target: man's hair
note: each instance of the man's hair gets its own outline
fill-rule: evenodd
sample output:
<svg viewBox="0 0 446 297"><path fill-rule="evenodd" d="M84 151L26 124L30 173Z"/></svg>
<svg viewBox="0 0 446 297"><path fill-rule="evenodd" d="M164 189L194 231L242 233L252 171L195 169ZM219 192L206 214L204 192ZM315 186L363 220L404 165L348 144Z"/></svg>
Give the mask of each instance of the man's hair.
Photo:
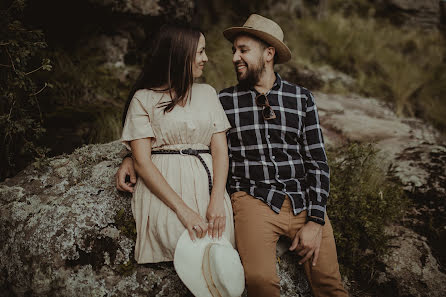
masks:
<svg viewBox="0 0 446 297"><path fill-rule="evenodd" d="M269 47L273 47L271 45L258 37L252 34L246 32L242 32L236 35L235 34L234 40L239 36L247 36L253 39L259 43L263 50L264 50ZM278 58L277 51L275 51L274 59L274 63L275 65Z"/></svg>
<svg viewBox="0 0 446 297"><path fill-rule="evenodd" d="M169 112L179 103L185 103L190 97L190 91L194 80L192 67L195 60L198 43L201 34L201 31L188 25L167 24L162 26L155 36L145 61L144 67L132 89L128 97L123 116L123 125L125 120L128 108L133 97L137 90L142 89L151 89L160 87L166 85L172 97L172 101L165 105L164 111Z"/></svg>

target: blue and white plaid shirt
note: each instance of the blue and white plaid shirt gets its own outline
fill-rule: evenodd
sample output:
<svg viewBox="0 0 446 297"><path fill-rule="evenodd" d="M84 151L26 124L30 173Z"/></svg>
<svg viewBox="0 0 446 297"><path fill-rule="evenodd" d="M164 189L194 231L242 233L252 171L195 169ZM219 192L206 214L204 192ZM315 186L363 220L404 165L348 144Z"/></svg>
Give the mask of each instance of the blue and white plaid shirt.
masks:
<svg viewBox="0 0 446 297"><path fill-rule="evenodd" d="M276 73L276 80L271 90L266 94L270 105L276 114L276 118L271 120L264 120L262 113L262 108L256 105L255 98L259 93L253 88L247 88L239 85L222 90L219 94L219 98L232 127L228 132L229 164L228 191L232 193L239 191L244 191L263 201L278 214L287 194L291 199L295 216L303 210L308 210L307 216L315 217L324 221L324 217L329 190L329 169L323 142L322 132L313 95L306 89L282 80L280 76Z"/></svg>

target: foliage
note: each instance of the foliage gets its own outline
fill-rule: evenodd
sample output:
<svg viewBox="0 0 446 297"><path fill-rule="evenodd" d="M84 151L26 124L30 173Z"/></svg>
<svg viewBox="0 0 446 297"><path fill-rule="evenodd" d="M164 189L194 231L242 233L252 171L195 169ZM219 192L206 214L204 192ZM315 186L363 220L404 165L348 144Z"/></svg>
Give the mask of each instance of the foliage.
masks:
<svg viewBox="0 0 446 297"><path fill-rule="evenodd" d="M73 49L69 52L56 48L49 51L54 64L54 70L49 77L54 87L48 92L42 102L44 113L43 118L47 133L44 139L63 139L67 136L75 146L92 143L102 143L118 139L121 131L121 125L122 107L128 94L130 80L120 80L117 76L125 71L122 69L104 65L103 53L95 51L90 51L88 47ZM70 148L65 145L51 144L52 153L61 153L61 146L64 152L70 152ZM71 134L80 134L76 139L71 138Z"/></svg>
<svg viewBox="0 0 446 297"><path fill-rule="evenodd" d="M51 70L50 60L43 55L43 49L47 46L42 32L25 27L20 20L25 6L24 1L12 1L10 6L0 11L0 94L1 98L0 105L0 136L2 140L2 145L0 149L0 180L15 173L23 167L30 161L43 157L47 151L44 147L37 144L38 139L44 132L42 125L42 116L38 99L50 84L42 82L34 77L37 72Z"/></svg>
<svg viewBox="0 0 446 297"><path fill-rule="evenodd" d="M352 144L328 153L331 172L331 183L330 196L327 207L334 230L339 260L342 274L358 279L371 280L379 265L379 259L386 253L388 238L385 234L384 230L387 225L400 219L407 205L407 201L403 194L401 187L390 181L386 176L386 171L383 166L379 152L370 145Z"/></svg>
<svg viewBox="0 0 446 297"><path fill-rule="evenodd" d="M129 87L129 81L119 81L115 74L124 70L105 66L104 63L104 57L106 53L86 47L73 49L69 52L60 48L55 48L51 49L50 55L54 64L54 70L51 74L52 83L54 87L48 92L47 102L53 105L75 106L87 103L97 103L101 101L111 101L117 105L127 97Z"/></svg>
<svg viewBox="0 0 446 297"><path fill-rule="evenodd" d="M3 142L0 151L1 160L0 167L0 180L13 175L33 161L38 161L46 155L71 151L70 144L80 145L84 144L111 141L119 137L121 126L120 120L122 107L129 90L129 80L124 79L124 74L119 78L117 73L129 74L123 70L107 66L104 62L106 53L95 47L97 45L80 42L83 46L68 49L58 46L58 42L53 40L52 47L48 49L43 31L33 30L24 17L26 1L14 0L10 5L2 4L0 8L0 79L1 100L0 105L0 136ZM128 70L132 75L131 66Z"/></svg>
<svg viewBox="0 0 446 297"><path fill-rule="evenodd" d="M300 34L287 34L287 40L295 58L298 62L310 65L321 66L327 64L356 78L356 88L349 91L359 92L365 95L381 98L393 104L398 115L421 116L429 120L441 130L446 133L446 120L442 111L446 111L446 101L444 95L446 88L446 42L443 36L437 31L424 31L414 28L402 28L396 27L384 20L370 17L361 17L354 14L346 17L341 13L331 13L319 20L313 17L308 17L300 19L286 15L279 18L278 22L282 24L285 32L292 32L298 28Z"/></svg>
<svg viewBox="0 0 446 297"><path fill-rule="evenodd" d="M206 39L206 50L208 54L209 61L206 66L204 72L204 80L218 91L222 90L222 89L236 84L236 77L234 67L232 63L232 56L231 43L222 36L222 31L229 26L225 21L212 27L212 29L205 33Z"/></svg>

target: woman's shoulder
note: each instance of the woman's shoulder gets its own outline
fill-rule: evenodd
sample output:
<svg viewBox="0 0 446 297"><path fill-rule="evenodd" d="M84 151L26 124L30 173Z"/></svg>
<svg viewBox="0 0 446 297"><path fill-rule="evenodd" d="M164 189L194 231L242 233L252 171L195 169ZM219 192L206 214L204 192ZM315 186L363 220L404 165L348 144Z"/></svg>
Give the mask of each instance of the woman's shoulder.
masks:
<svg viewBox="0 0 446 297"><path fill-rule="evenodd" d="M151 105L155 104L159 100L162 95L163 94L150 89L140 89L136 91L133 97L134 98L135 98L145 105Z"/></svg>
<svg viewBox="0 0 446 297"><path fill-rule="evenodd" d="M215 89L210 85L205 83L194 83L192 88L193 92L195 90L199 91L204 92L215 94L217 94Z"/></svg>
<svg viewBox="0 0 446 297"><path fill-rule="evenodd" d="M146 89L139 89L134 93L133 98L135 98L139 100L140 101L146 101L149 96L150 90Z"/></svg>

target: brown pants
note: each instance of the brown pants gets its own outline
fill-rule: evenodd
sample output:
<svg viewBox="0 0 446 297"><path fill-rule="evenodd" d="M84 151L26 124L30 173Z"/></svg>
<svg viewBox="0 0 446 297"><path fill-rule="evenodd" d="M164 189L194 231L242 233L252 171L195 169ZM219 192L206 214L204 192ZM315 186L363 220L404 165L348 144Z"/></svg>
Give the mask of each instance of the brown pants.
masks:
<svg viewBox="0 0 446 297"><path fill-rule="evenodd" d="M297 232L306 222L306 210L294 217L290 200L286 198L279 214L275 213L268 205L244 192L235 192L231 197L234 214L236 243L244 268L247 287L249 297L269 297L280 296L280 285L276 270L276 245L280 236L284 235L293 239ZM314 296L348 296L342 284L337 259L336 249L332 227L327 216L322 231L322 239L318 261L315 266L310 265L312 260L308 260L304 265L305 271Z"/></svg>

